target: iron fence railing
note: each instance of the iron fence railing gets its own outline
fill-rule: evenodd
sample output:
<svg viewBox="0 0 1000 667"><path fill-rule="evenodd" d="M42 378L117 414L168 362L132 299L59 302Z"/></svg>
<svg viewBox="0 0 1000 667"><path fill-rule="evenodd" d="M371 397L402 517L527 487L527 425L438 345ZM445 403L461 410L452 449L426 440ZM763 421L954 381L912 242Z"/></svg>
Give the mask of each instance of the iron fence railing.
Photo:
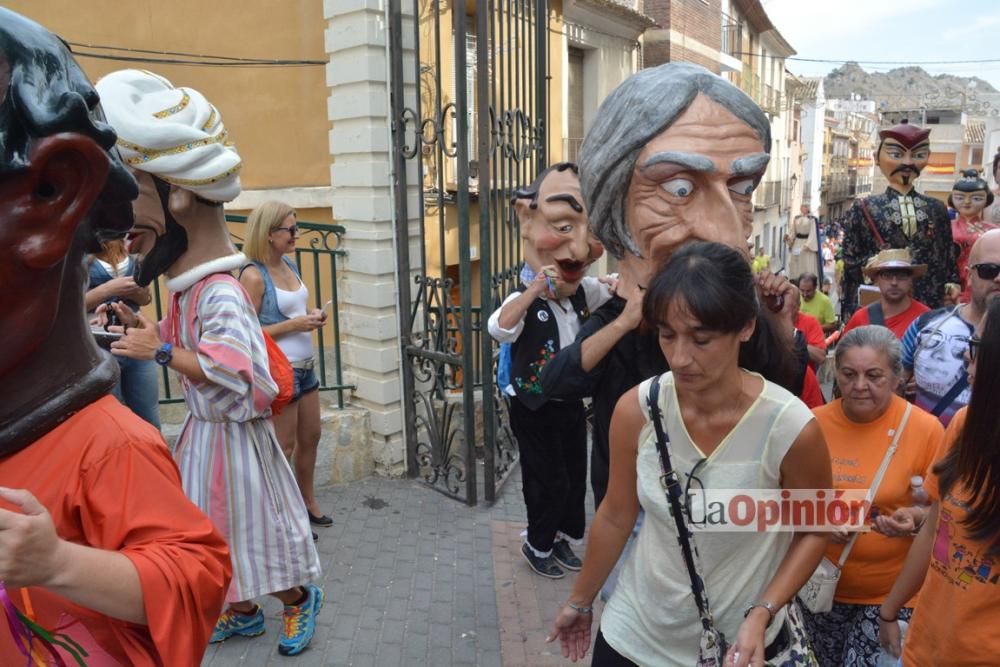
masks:
<svg viewBox="0 0 1000 667"><path fill-rule="evenodd" d="M470 374L473 388L477 390L482 389L483 379L482 375L483 371L482 357L484 328L481 307L473 306L470 311L472 325L470 341L463 340L461 324L462 318L462 311L460 307L453 307L446 310L439 307L432 307L428 309L429 319L441 328L440 334L447 342L447 348L457 355L461 353L466 345L471 345L473 358L475 363ZM457 368L447 370L448 375L453 376L454 385L451 389L458 395L464 383L461 374L465 371Z"/></svg>
<svg viewBox="0 0 1000 667"><path fill-rule="evenodd" d="M315 307L322 308L328 301L332 301L332 306L328 311L330 317L327 325L317 330L314 338L317 354L317 376L320 382L320 391L336 392L338 407L343 408L345 403L345 391L355 389L354 385L344 384L341 348L341 329L339 313L338 259L346 255L346 251L341 247L345 230L343 226L297 220L298 242L295 252L295 261ZM184 402L177 386L167 369L163 367L160 378L160 404ZM153 283L153 304L158 322L164 317L168 297L163 278ZM227 223L245 224L246 216L226 215ZM242 249L243 237L231 231L231 237L237 248Z"/></svg>

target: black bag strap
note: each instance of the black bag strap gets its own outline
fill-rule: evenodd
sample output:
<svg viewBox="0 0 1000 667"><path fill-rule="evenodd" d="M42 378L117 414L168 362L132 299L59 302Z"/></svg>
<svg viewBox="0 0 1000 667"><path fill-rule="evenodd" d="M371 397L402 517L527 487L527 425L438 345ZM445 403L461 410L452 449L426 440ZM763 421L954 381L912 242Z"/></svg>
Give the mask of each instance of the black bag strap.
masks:
<svg viewBox="0 0 1000 667"><path fill-rule="evenodd" d="M931 414L938 418L951 404L969 385L967 371L963 370L961 376L943 397L939 401L932 410Z"/></svg>
<svg viewBox="0 0 1000 667"><path fill-rule="evenodd" d="M867 305L870 325L885 326L885 320L884 311L880 300Z"/></svg>
<svg viewBox="0 0 1000 667"><path fill-rule="evenodd" d="M667 445L668 441L662 425L662 414L658 399L662 374L652 379L647 397L650 419L655 429L656 445L661 465L661 475L660 480L669 504L670 510L678 530L678 539L686 566L689 574L692 591L703 627L707 630L714 628L714 624L709 607L703 579L698 569L695 559L695 551L691 541L691 533L681 503L682 490L676 471L673 469ZM720 636L721 632L716 629Z"/></svg>
<svg viewBox="0 0 1000 667"><path fill-rule="evenodd" d="M880 250L888 249L889 245L884 240L877 228L871 216L863 199L859 199L858 202L863 215L879 246Z"/></svg>

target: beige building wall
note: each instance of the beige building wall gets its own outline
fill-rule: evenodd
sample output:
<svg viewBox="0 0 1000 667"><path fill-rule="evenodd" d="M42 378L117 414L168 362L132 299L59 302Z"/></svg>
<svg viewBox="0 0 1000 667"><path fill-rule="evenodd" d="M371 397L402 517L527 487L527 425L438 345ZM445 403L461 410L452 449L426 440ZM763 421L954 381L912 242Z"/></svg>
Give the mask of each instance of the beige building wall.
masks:
<svg viewBox="0 0 1000 667"><path fill-rule="evenodd" d="M3 5L34 20L71 43L245 58L321 61L320 65L260 67L213 67L104 60L83 56L84 52L170 59L176 56L124 52L74 46L78 61L93 81L116 69L133 67L150 70L170 80L175 85L196 88L218 107L244 161L242 179L244 190L320 186L329 188L330 182L326 83L324 65L328 58L324 44L323 0L213 0L173 0L164 3L147 0L8 0Z"/></svg>

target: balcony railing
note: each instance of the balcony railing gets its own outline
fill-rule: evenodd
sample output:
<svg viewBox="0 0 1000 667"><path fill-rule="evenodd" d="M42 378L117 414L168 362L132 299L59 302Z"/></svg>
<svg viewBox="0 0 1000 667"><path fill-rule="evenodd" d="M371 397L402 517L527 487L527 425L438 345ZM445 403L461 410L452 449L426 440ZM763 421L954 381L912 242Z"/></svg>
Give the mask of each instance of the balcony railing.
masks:
<svg viewBox="0 0 1000 667"><path fill-rule="evenodd" d="M733 17L722 12L721 17L721 43L720 50L725 53L735 58L740 59L742 50L742 24Z"/></svg>
<svg viewBox="0 0 1000 667"><path fill-rule="evenodd" d="M779 205L781 201L782 188L780 180L772 180L761 183L756 192L756 198L755 205L759 208L766 208Z"/></svg>
<svg viewBox="0 0 1000 667"><path fill-rule="evenodd" d="M851 192L851 186L846 176L834 176L824 178L823 183L823 188L825 193L824 200L829 203L841 201L849 198L855 194Z"/></svg>
<svg viewBox="0 0 1000 667"><path fill-rule="evenodd" d="M769 85L765 84L762 86L761 97L758 102L764 111L773 115L779 115L781 112L781 96L780 91Z"/></svg>

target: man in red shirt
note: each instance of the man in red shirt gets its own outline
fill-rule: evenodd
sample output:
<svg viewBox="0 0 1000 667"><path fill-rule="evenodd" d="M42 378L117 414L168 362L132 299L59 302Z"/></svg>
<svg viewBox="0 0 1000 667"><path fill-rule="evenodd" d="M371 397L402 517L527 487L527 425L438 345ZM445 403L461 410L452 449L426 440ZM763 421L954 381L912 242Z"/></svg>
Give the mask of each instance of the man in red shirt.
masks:
<svg viewBox="0 0 1000 667"><path fill-rule="evenodd" d="M923 313L929 310L927 306L911 297L914 278L921 278L927 272L927 265L912 265L909 249L888 249L878 253L864 269L864 273L880 289L880 300L856 311L846 325L843 334L857 327L871 324L886 326L901 340L908 326Z"/></svg>
<svg viewBox="0 0 1000 667"><path fill-rule="evenodd" d="M821 325L815 317L801 312L796 309L793 321L796 329L802 333L806 343L811 366L815 369L825 361L827 347L825 335Z"/></svg>

